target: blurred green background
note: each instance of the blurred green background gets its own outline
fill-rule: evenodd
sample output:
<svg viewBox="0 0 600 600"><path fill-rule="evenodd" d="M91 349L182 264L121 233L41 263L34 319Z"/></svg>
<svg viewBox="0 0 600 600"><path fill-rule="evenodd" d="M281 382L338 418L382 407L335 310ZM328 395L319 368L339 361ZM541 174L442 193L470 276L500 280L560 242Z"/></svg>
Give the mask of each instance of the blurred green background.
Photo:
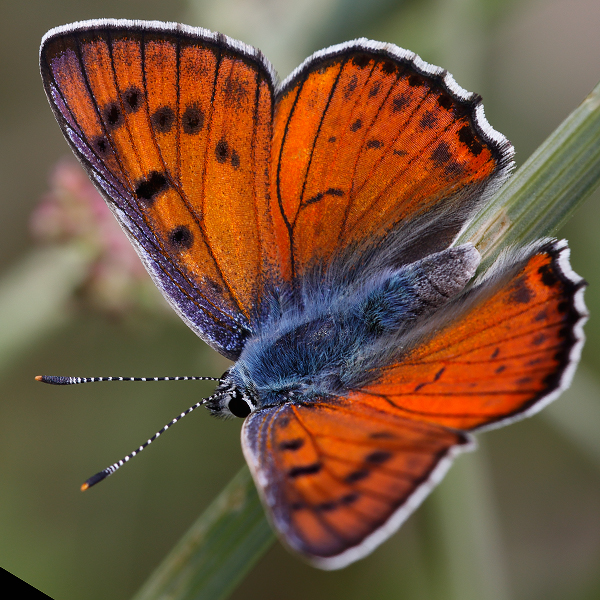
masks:
<svg viewBox="0 0 600 600"><path fill-rule="evenodd" d="M112 0L0 1L0 120L0 231L0 565L56 599L129 599L196 518L243 464L238 421L220 422L199 410L107 482L82 495L77 489L83 480L127 453L212 388L201 384L111 384L65 388L44 387L32 381L35 374L98 375L221 375L227 363L203 345L173 314L160 308L152 290L133 290L133 300L117 310L99 308L81 291L90 247L78 243L60 251L34 244L30 231L31 213L48 190L55 164L70 153L45 100L37 64L39 41L48 28L81 19L111 17L170 20L214 29L262 48L283 78L315 49L361 36L396 43L451 71L461 86L483 94L488 121L514 143L520 165L600 80L600 3L596 0L228 0ZM461 457L440 486L401 530L368 558L340 572L326 573L310 568L275 544L231 598L237 599L365 599L600 599L600 196L597 192L559 234L570 239L573 268L591 283L585 298L591 314L582 364L572 388L554 404L532 419L480 436L479 452Z"/></svg>

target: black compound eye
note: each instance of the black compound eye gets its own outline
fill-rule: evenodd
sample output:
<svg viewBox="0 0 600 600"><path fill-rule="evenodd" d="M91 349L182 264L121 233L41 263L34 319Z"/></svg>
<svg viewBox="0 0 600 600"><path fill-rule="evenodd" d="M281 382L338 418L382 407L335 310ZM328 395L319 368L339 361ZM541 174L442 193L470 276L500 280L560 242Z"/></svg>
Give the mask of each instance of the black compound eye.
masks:
<svg viewBox="0 0 600 600"><path fill-rule="evenodd" d="M229 411L235 416L240 418L244 418L248 416L251 412L251 408L248 403L244 400L242 396L239 392L235 392L228 405Z"/></svg>

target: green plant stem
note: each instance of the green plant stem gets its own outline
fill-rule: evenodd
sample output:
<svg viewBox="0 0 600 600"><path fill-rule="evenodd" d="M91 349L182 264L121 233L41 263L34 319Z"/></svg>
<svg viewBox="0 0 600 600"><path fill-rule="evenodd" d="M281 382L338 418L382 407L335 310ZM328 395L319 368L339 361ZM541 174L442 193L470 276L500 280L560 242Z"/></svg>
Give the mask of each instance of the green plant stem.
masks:
<svg viewBox="0 0 600 600"><path fill-rule="evenodd" d="M511 596L508 586L502 539L502 530L498 521L485 443L481 441L476 451L460 458L431 498L430 504L435 510L434 519L437 541L443 550L443 566L439 570L435 597L439 600L508 600Z"/></svg>
<svg viewBox="0 0 600 600"><path fill-rule="evenodd" d="M598 425L600 421L600 384L592 372L580 366L575 376L572 386L567 390L558 402L554 402L542 412L542 416L565 437L600 468L600 437L598 433Z"/></svg>

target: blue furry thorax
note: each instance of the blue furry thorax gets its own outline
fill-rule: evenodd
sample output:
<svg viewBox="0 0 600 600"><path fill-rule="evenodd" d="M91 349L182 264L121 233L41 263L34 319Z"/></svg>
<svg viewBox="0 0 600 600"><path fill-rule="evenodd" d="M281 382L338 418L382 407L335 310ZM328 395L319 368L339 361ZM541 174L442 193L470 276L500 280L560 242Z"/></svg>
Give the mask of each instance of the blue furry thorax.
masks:
<svg viewBox="0 0 600 600"><path fill-rule="evenodd" d="M397 267L385 267L370 273L369 269L337 270L331 267L326 274L317 273L303 279L300 289L270 294L260 314L254 321L254 332L248 339L236 363L223 378L208 406L214 414L245 416L251 411L288 402L308 403L323 398L347 395L349 391L362 388L379 376L383 368L410 350L411 345L423 333L416 324L423 322L439 308L459 297L475 273L480 260L479 252L469 243L434 253L412 263Z"/></svg>
<svg viewBox="0 0 600 600"><path fill-rule="evenodd" d="M228 373L228 381L253 397L258 408L295 400L304 402L333 395L340 395L355 385L359 376L363 382L366 375L363 369L357 369L357 364L391 333L397 334L398 328L414 319L417 306L414 289L421 274L413 264L398 271L381 273L354 286L328 285L306 283L300 293L295 296L290 294L284 301L272 302L269 314L261 323L255 335L248 340L237 362Z"/></svg>

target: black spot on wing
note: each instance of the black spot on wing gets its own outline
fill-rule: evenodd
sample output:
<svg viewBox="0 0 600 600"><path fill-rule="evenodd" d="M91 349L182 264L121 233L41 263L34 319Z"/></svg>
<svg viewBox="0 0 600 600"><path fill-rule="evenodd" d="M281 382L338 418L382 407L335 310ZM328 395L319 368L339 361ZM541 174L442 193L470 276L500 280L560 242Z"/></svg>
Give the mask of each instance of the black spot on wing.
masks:
<svg viewBox="0 0 600 600"><path fill-rule="evenodd" d="M320 192L303 203L304 206L310 205L319 201L328 195L333 196L337 196L339 197L344 195L343 190L336 188L330 188L324 192Z"/></svg>
<svg viewBox="0 0 600 600"><path fill-rule="evenodd" d="M438 105L447 110L451 109L453 105L453 101L451 97L447 94L441 94L437 99L437 101Z"/></svg>
<svg viewBox="0 0 600 600"><path fill-rule="evenodd" d="M349 493L335 500L326 501L315 505L314 510L321 512L331 512L337 510L342 507L349 506L355 502L359 499L360 495L359 493Z"/></svg>
<svg viewBox="0 0 600 600"><path fill-rule="evenodd" d="M362 480L366 479L370 474L369 470L364 469L360 469L354 471L350 473L344 478L347 483L355 483Z"/></svg>
<svg viewBox="0 0 600 600"><path fill-rule="evenodd" d="M352 504L357 501L361 494L357 493L350 493L345 495L339 500L340 504L344 505L348 505Z"/></svg>
<svg viewBox="0 0 600 600"><path fill-rule="evenodd" d="M164 106L157 109L151 116L151 122L154 130L159 133L168 133L171 129L175 121L175 115L173 110L168 106Z"/></svg>
<svg viewBox="0 0 600 600"><path fill-rule="evenodd" d="M227 141L222 138L217 144L215 148L215 156L218 162L222 164L226 162L229 158L229 147Z"/></svg>
<svg viewBox="0 0 600 600"><path fill-rule="evenodd" d="M432 111L426 111L420 120L420 127L426 129L430 129L434 127L437 122L437 115Z"/></svg>
<svg viewBox="0 0 600 600"><path fill-rule="evenodd" d="M232 149L231 154L231 162L232 166L236 169L240 166L240 159L239 155L236 150Z"/></svg>
<svg viewBox="0 0 600 600"><path fill-rule="evenodd" d="M216 144L215 150L215 156L218 162L222 164L230 161L231 165L236 169L240 166L240 157L238 153L235 149L231 148L226 140L222 139Z"/></svg>
<svg viewBox="0 0 600 600"><path fill-rule="evenodd" d="M526 282L524 277L521 277L516 280L514 284L513 289L509 297L511 301L521 304L525 304L529 303L532 299L534 295L532 291L527 287Z"/></svg>
<svg viewBox="0 0 600 600"><path fill-rule="evenodd" d="M210 278L206 277L203 280L203 284L208 288L216 295L223 295L223 287L218 283ZM287 420L286 423L287 426Z"/></svg>
<svg viewBox="0 0 600 600"><path fill-rule="evenodd" d="M149 177L138 182L136 186L135 191L137 198L145 203L146 205L151 206L159 195L167 189L169 185L168 181L164 174L154 171L150 173Z"/></svg>
<svg viewBox="0 0 600 600"><path fill-rule="evenodd" d="M346 86L344 90L344 97L349 98L356 88L358 83L358 77L354 74L350 79Z"/></svg>
<svg viewBox="0 0 600 600"><path fill-rule="evenodd" d="M329 501L316 504L314 508L318 511L325 512L330 512L337 509L338 508L338 504L334 501Z"/></svg>
<svg viewBox="0 0 600 600"><path fill-rule="evenodd" d="M357 67L362 69L368 66L371 61L371 56L370 56L366 54L359 54L352 57L352 63Z"/></svg>
<svg viewBox="0 0 600 600"><path fill-rule="evenodd" d="M410 99L403 94L399 94L394 97L392 101L392 106L393 112L399 112L403 110L409 103Z"/></svg>
<svg viewBox="0 0 600 600"><path fill-rule="evenodd" d="M101 136L96 136L98 137L93 138L91 142L92 147L96 152L100 156L104 157L108 154L110 150L110 146L108 142L105 137Z"/></svg>
<svg viewBox="0 0 600 600"><path fill-rule="evenodd" d="M390 432L385 431L382 431L378 432L374 432L368 435L372 439L396 439L396 435Z"/></svg>
<svg viewBox="0 0 600 600"><path fill-rule="evenodd" d="M376 465L382 464L386 462L392 458L392 453L385 451L378 450L372 452L365 457L365 461L370 464L378 464Z"/></svg>
<svg viewBox="0 0 600 600"><path fill-rule="evenodd" d="M231 148L230 147L226 140L223 139L218 141L215 150L215 157L218 163L223 164L230 160L232 168L237 169L240 165L240 156L235 149Z"/></svg>
<svg viewBox="0 0 600 600"><path fill-rule="evenodd" d="M381 88L380 82L376 82L370 89L368 93L368 97L373 97L377 95L379 92Z"/></svg>
<svg viewBox="0 0 600 600"><path fill-rule="evenodd" d="M184 225L180 225L171 230L169 234L169 241L172 247L178 250L186 250L192 247L194 241L194 237L188 227Z"/></svg>
<svg viewBox="0 0 600 600"><path fill-rule="evenodd" d="M436 166L440 167L447 163L452 157L450 150L449 143L442 141L434 148L431 154L431 157L436 164Z"/></svg>
<svg viewBox="0 0 600 600"><path fill-rule="evenodd" d="M459 139L462 143L466 145L470 152L475 156L479 155L483 149L482 145L476 137L471 128L470 125L465 125L459 130L458 135Z"/></svg>
<svg viewBox="0 0 600 600"><path fill-rule="evenodd" d="M122 95L122 99L125 110L128 113L133 113L140 109L142 105L143 97L141 90L135 86L132 86L125 91Z"/></svg>
<svg viewBox="0 0 600 600"><path fill-rule="evenodd" d="M294 438L296 439L288 440L284 441L279 444L279 449L286 451L295 451L301 448L304 444L304 439L300 438Z"/></svg>
<svg viewBox="0 0 600 600"><path fill-rule="evenodd" d="M288 478L294 479L305 476L316 474L320 472L322 468L322 464L317 462L309 465L304 466L294 467L288 471Z"/></svg>
<svg viewBox="0 0 600 600"><path fill-rule="evenodd" d="M374 140L369 140L365 146L369 149L378 149L382 147L384 145L382 141L373 139Z"/></svg>
<svg viewBox="0 0 600 600"><path fill-rule="evenodd" d="M538 270L538 272L541 276L542 283L547 286L550 287L554 286L557 283L558 279L554 272L553 273L552 266L549 264L541 266Z"/></svg>
<svg viewBox="0 0 600 600"><path fill-rule="evenodd" d="M102 110L102 116L104 121L106 125L109 130L113 130L118 128L123 125L124 121L124 117L118 102L109 102Z"/></svg>
<svg viewBox="0 0 600 600"><path fill-rule="evenodd" d="M189 135L193 135L198 133L204 128L204 115L201 109L196 104L187 105L182 117L182 126L183 132Z"/></svg>
<svg viewBox="0 0 600 600"><path fill-rule="evenodd" d="M353 122L350 126L350 130L353 132L355 132L359 130L362 126L362 122L361 119L357 119L357 120Z"/></svg>

